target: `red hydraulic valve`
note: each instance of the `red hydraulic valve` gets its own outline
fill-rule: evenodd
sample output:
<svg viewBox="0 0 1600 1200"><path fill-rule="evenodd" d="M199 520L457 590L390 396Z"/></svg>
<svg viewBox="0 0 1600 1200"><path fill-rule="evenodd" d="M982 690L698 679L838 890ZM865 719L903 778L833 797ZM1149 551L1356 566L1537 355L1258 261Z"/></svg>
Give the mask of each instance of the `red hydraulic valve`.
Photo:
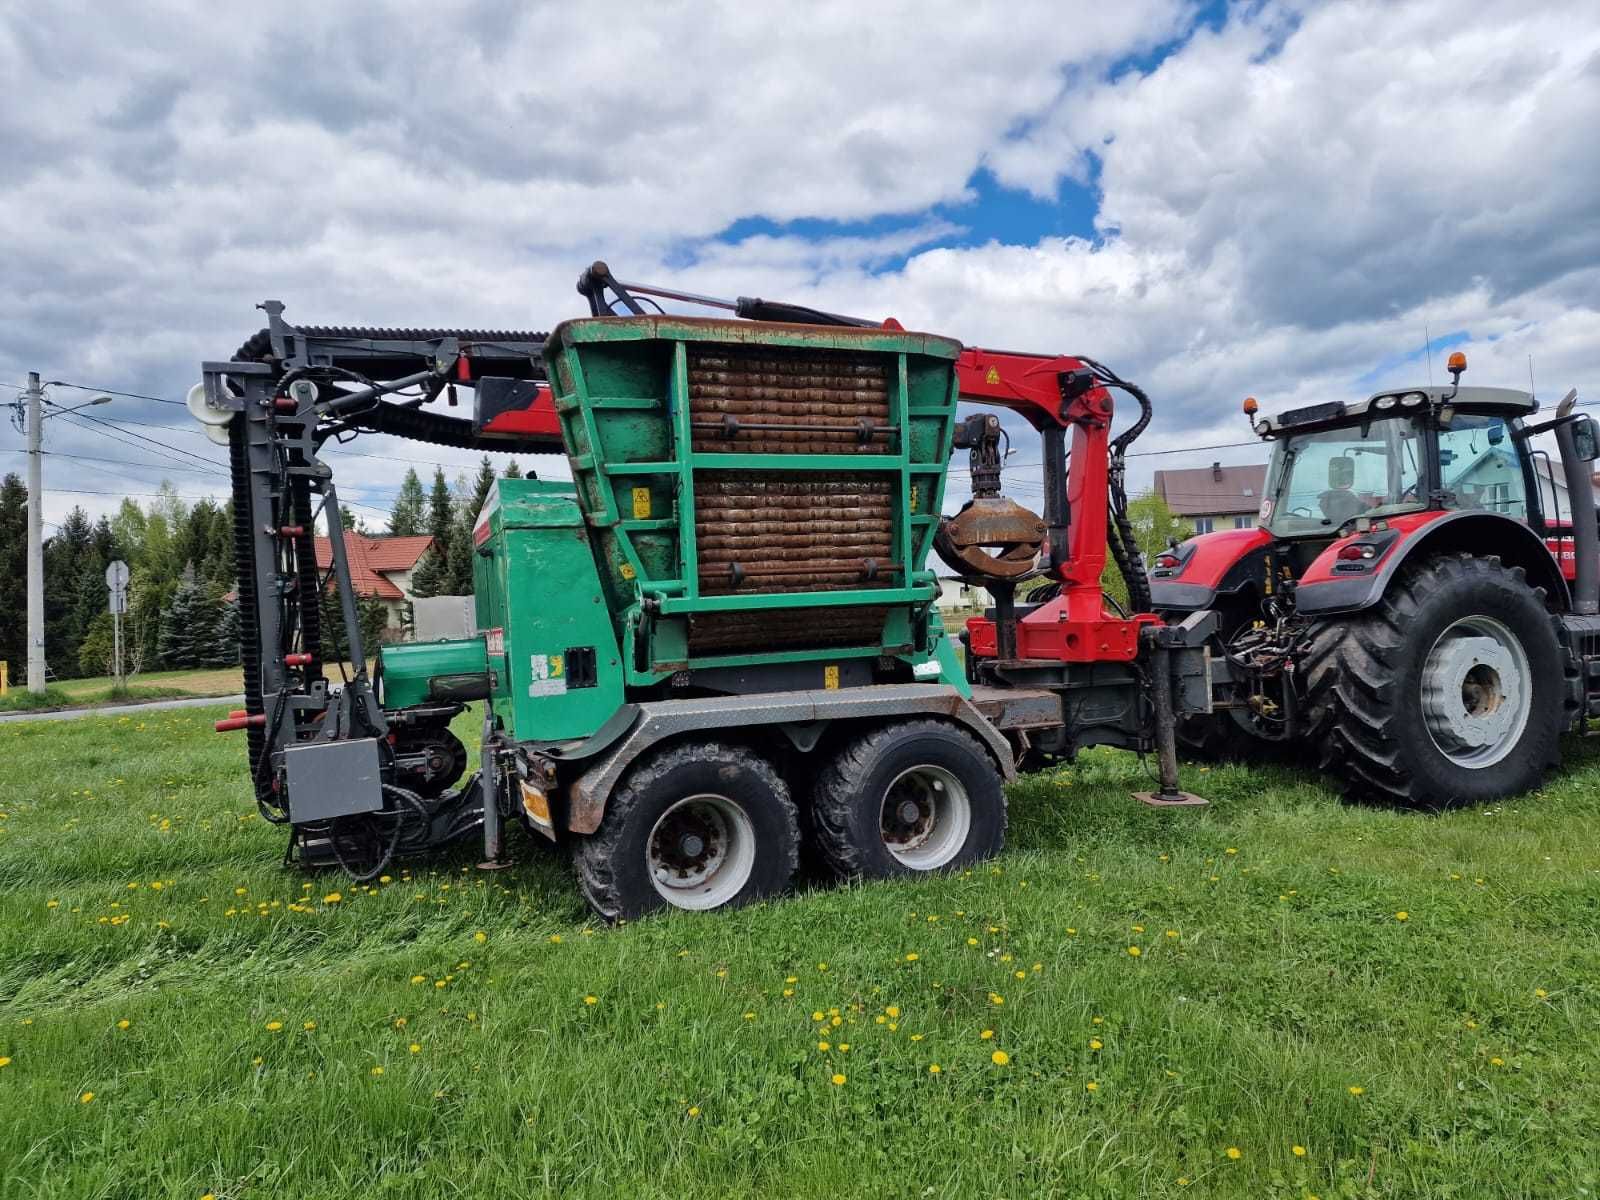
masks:
<svg viewBox="0 0 1600 1200"><path fill-rule="evenodd" d="M309 653L303 652L289 654L285 656L284 661L287 666L304 666L308 665L312 662L313 656Z"/></svg>

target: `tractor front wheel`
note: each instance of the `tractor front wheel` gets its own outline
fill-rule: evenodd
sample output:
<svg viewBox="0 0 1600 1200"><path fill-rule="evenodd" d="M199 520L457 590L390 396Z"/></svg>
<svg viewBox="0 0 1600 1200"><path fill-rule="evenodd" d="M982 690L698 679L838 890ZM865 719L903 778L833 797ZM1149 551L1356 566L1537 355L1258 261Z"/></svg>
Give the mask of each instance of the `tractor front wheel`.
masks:
<svg viewBox="0 0 1600 1200"><path fill-rule="evenodd" d="M1566 662L1541 590L1529 585L1521 568L1506 568L1498 558L1461 555L1434 558L1400 576L1375 608L1346 619L1330 621L1316 631L1302 667L1313 723L1327 720L1322 766L1342 778L1352 796L1420 807L1491 801L1537 787L1545 770L1557 764L1559 737L1566 723Z"/></svg>

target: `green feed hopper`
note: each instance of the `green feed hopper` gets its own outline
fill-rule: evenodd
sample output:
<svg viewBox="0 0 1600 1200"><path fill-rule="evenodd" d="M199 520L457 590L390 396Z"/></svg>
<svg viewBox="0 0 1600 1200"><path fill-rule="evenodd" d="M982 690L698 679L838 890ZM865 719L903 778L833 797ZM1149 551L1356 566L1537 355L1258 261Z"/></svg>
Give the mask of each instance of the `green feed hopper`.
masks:
<svg viewBox="0 0 1600 1200"><path fill-rule="evenodd" d="M662 317L571 320L552 332L545 353L582 515L630 688L674 678L793 663L791 686L845 686L877 677L946 678L966 691L933 604L938 586L926 563L941 505L956 409L958 342L894 329L839 328ZM528 598L512 595L508 626Z"/></svg>

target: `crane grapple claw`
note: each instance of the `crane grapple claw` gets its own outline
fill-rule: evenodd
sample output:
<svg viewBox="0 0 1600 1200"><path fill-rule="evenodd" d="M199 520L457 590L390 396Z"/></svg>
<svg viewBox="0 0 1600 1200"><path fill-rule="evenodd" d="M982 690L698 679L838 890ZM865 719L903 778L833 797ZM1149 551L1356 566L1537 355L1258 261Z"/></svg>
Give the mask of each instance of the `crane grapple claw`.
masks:
<svg viewBox="0 0 1600 1200"><path fill-rule="evenodd" d="M976 497L967 503L955 517L941 519L935 537L934 546L940 557L950 568L965 577L1014 582L1031 572L1046 531L1044 520L1008 497Z"/></svg>

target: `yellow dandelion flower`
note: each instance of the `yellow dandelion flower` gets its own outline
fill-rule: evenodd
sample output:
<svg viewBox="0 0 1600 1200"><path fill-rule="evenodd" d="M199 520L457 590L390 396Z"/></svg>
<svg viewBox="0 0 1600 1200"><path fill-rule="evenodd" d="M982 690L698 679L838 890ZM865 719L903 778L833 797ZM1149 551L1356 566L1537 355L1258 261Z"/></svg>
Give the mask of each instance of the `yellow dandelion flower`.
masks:
<svg viewBox="0 0 1600 1200"><path fill-rule="evenodd" d="M994 1036L994 1031L991 1029L984 1029L980 1034L980 1038L983 1040L991 1040Z"/></svg>
<svg viewBox="0 0 1600 1200"><path fill-rule="evenodd" d="M411 1054L418 1054L421 1052L422 1048L420 1044L414 1042L409 1045L408 1049Z"/></svg>
<svg viewBox="0 0 1600 1200"><path fill-rule="evenodd" d="M584 998L585 1005L592 1006L598 1004L598 998L593 995L586 995Z"/></svg>
<svg viewBox="0 0 1600 1200"><path fill-rule="evenodd" d="M12 1061L11 1056L0 1056L0 1069L10 1065Z"/></svg>
<svg viewBox="0 0 1600 1200"><path fill-rule="evenodd" d="M1548 995L1547 990L1543 988L1536 988L1534 992L1536 998L1545 999Z"/></svg>
<svg viewBox="0 0 1600 1200"><path fill-rule="evenodd" d="M126 1030L130 1028L131 1022L127 1019L121 1019L116 1023L116 1027L120 1030Z"/></svg>
<svg viewBox="0 0 1600 1200"><path fill-rule="evenodd" d="M393 1023L395 1028L398 1029L404 1028L407 1024L407 1018L403 1016L396 1018Z"/></svg>
<svg viewBox="0 0 1600 1200"><path fill-rule="evenodd" d="M1359 1096L1364 1094L1365 1088L1359 1085L1352 1085L1347 1089L1352 1096Z"/></svg>
<svg viewBox="0 0 1600 1200"><path fill-rule="evenodd" d="M272 1020L265 1024L266 1031L277 1032L282 1030L284 1024L279 1020Z"/></svg>
<svg viewBox="0 0 1600 1200"><path fill-rule="evenodd" d="M1089 1043L1089 1048L1093 1051L1100 1051L1103 1047L1103 1043L1098 1039L1091 1039Z"/></svg>
<svg viewBox="0 0 1600 1200"><path fill-rule="evenodd" d="M1228 847L1224 852L1228 855L1236 855L1238 852L1236 848L1232 847Z"/></svg>
<svg viewBox="0 0 1600 1200"><path fill-rule="evenodd" d="M785 983L792 985L798 983L798 977L792 975L785 978Z"/></svg>
<svg viewBox="0 0 1600 1200"><path fill-rule="evenodd" d="M425 982L426 977L420 973L412 976L410 981L413 985Z"/></svg>
<svg viewBox="0 0 1600 1200"><path fill-rule="evenodd" d="M979 943L978 939L974 937L970 937L966 939L969 946L977 946Z"/></svg>
<svg viewBox="0 0 1600 1200"><path fill-rule="evenodd" d="M327 894L323 897L324 904L336 904L341 902L343 898L340 892L335 891Z"/></svg>
<svg viewBox="0 0 1600 1200"><path fill-rule="evenodd" d="M373 1076L382 1076L384 1073L384 1068L380 1065L374 1066L370 1069L370 1074Z"/></svg>
<svg viewBox="0 0 1600 1200"><path fill-rule="evenodd" d="M831 1082L836 1086L843 1086L847 1081L847 1076L841 1073L836 1073L831 1076Z"/></svg>
<svg viewBox="0 0 1600 1200"><path fill-rule="evenodd" d="M1138 924L1131 926L1134 933L1143 933L1145 930L1145 926Z"/></svg>
<svg viewBox="0 0 1600 1200"><path fill-rule="evenodd" d="M1085 1083L1085 1090L1088 1092L1093 1093L1098 1091L1098 1083L1092 1080Z"/></svg>
<svg viewBox="0 0 1600 1200"><path fill-rule="evenodd" d="M487 933L481 930L474 933L474 939L479 945L487 942Z"/></svg>
<svg viewBox="0 0 1600 1200"><path fill-rule="evenodd" d="M901 1014L900 1007L891 1005L886 1008L885 1012L888 1017L892 1019L898 1019Z"/></svg>
<svg viewBox="0 0 1600 1200"><path fill-rule="evenodd" d="M1129 946L1127 952L1130 957L1140 957L1142 953L1141 947L1136 946Z"/></svg>
<svg viewBox="0 0 1600 1200"><path fill-rule="evenodd" d="M814 1022L821 1022L825 1020L825 1014L819 1010L813 1012L810 1019Z"/></svg>
<svg viewBox="0 0 1600 1200"><path fill-rule="evenodd" d="M924 1034L913 1034L910 1039L914 1042L919 1042L924 1039Z"/></svg>
<svg viewBox="0 0 1600 1200"><path fill-rule="evenodd" d="M687 1115L691 1118L698 1118L701 1114L701 1109L697 1106L691 1106L687 1111Z"/></svg>
<svg viewBox="0 0 1600 1200"><path fill-rule="evenodd" d="M59 907L59 900L52 899L47 902L47 908L52 909Z"/></svg>
<svg viewBox="0 0 1600 1200"><path fill-rule="evenodd" d="M928 1071L930 1074L937 1075L941 1073L941 1068L939 1064L935 1063L929 1066Z"/></svg>
<svg viewBox="0 0 1600 1200"><path fill-rule="evenodd" d="M747 1011L742 1014L744 1020L755 1020L756 1014L752 1011Z"/></svg>
<svg viewBox="0 0 1600 1200"><path fill-rule="evenodd" d="M1490 1063L1492 1066L1499 1067L1504 1065L1504 1060L1500 1057L1496 1056L1490 1058Z"/></svg>
<svg viewBox="0 0 1600 1200"><path fill-rule="evenodd" d="M849 1042L840 1042L837 1049L842 1053L848 1053L851 1047Z"/></svg>
<svg viewBox="0 0 1600 1200"><path fill-rule="evenodd" d="M910 962L918 961L919 957L917 953L913 952L905 955L905 961Z"/></svg>
<svg viewBox="0 0 1600 1200"><path fill-rule="evenodd" d="M786 998L793 997L794 993L794 988L785 988L781 994Z"/></svg>
<svg viewBox="0 0 1600 1200"><path fill-rule="evenodd" d="M1008 1053L1001 1049L996 1049L991 1056L991 1060L995 1065L1004 1066L1010 1062L1010 1057Z"/></svg>
<svg viewBox="0 0 1600 1200"><path fill-rule="evenodd" d="M831 1043L826 1040L817 1042L817 1050L820 1052L828 1052L831 1048Z"/></svg>
<svg viewBox="0 0 1600 1200"><path fill-rule="evenodd" d="M92 1091L84 1091L79 1098L81 1104L90 1104L95 1098L95 1093Z"/></svg>
<svg viewBox="0 0 1600 1200"><path fill-rule="evenodd" d="M1292 1154L1297 1157L1304 1157L1307 1152L1304 1146L1296 1144L1291 1147Z"/></svg>
<svg viewBox="0 0 1600 1200"><path fill-rule="evenodd" d="M561 934L552 934L548 939L551 944L560 944L562 940Z"/></svg>
<svg viewBox="0 0 1600 1200"><path fill-rule="evenodd" d="M1409 913L1403 909L1394 914L1396 921L1407 921L1409 918Z"/></svg>
<svg viewBox="0 0 1600 1200"><path fill-rule="evenodd" d="M308 1020L303 1023L303 1029L306 1031L315 1031L318 1026L316 1020Z"/></svg>
<svg viewBox="0 0 1600 1200"><path fill-rule="evenodd" d="M1078 932L1076 928L1072 927L1068 927L1066 931L1069 936L1076 936Z"/></svg>
<svg viewBox="0 0 1600 1200"><path fill-rule="evenodd" d="M989 995L989 999L992 1005L999 1006L1004 1005L1004 997L998 994L991 992Z"/></svg>
<svg viewBox="0 0 1600 1200"><path fill-rule="evenodd" d="M1230 1145L1225 1152L1227 1157L1231 1160L1237 1161L1242 1157L1242 1153L1239 1148Z"/></svg>

